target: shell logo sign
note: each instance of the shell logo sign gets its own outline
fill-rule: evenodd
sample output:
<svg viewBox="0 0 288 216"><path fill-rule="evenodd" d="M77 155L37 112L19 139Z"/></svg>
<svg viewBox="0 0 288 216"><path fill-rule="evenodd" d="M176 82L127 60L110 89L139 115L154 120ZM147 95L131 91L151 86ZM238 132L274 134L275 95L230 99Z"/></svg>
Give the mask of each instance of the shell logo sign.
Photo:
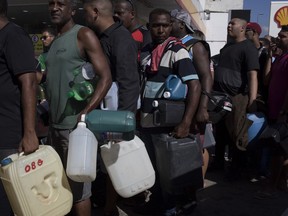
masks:
<svg viewBox="0 0 288 216"><path fill-rule="evenodd" d="M280 26L287 25L288 25L288 6L283 6L285 7L282 7L278 10L277 11L274 16L274 20L277 24L280 29L282 27Z"/></svg>
<svg viewBox="0 0 288 216"><path fill-rule="evenodd" d="M270 10L269 30L269 35L274 36L272 37L277 37L282 25L288 25L288 0L286 1L271 1Z"/></svg>

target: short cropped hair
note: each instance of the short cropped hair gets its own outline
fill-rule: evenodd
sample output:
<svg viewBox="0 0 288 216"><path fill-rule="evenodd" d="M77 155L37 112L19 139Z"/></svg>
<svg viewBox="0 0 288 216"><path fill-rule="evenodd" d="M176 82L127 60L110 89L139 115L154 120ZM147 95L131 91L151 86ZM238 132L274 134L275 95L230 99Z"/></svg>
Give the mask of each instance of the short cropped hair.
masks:
<svg viewBox="0 0 288 216"><path fill-rule="evenodd" d="M133 0L116 0L112 3L116 4L117 3L126 3L129 9L129 11L135 11L135 4Z"/></svg>
<svg viewBox="0 0 288 216"><path fill-rule="evenodd" d="M281 26L281 31L287 32L288 30L288 25L285 25Z"/></svg>
<svg viewBox="0 0 288 216"><path fill-rule="evenodd" d="M151 20L152 16L157 15L166 15L171 18L170 12L167 10L161 8L157 8L153 10L152 10L149 15L149 23Z"/></svg>
<svg viewBox="0 0 288 216"><path fill-rule="evenodd" d="M71 5L72 9L75 10L77 9L78 1L79 0L69 0Z"/></svg>

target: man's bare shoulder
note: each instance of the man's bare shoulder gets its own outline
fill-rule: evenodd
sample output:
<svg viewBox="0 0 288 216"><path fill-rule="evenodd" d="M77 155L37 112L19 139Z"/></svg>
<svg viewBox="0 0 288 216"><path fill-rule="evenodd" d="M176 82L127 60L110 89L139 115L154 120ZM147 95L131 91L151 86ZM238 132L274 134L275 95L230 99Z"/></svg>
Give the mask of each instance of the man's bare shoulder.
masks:
<svg viewBox="0 0 288 216"><path fill-rule="evenodd" d="M82 42L86 42L84 41L94 39L98 40L98 39L95 33L94 32L94 31L87 27L83 26L84 27L81 27L78 33L78 40Z"/></svg>

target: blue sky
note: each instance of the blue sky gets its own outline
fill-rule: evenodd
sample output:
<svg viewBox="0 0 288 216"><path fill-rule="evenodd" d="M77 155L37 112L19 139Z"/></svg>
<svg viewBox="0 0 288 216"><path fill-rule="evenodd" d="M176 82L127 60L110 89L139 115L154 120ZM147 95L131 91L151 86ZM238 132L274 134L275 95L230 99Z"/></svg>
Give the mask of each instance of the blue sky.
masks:
<svg viewBox="0 0 288 216"><path fill-rule="evenodd" d="M262 28L262 32L261 36L268 34L268 30L270 15L270 6L271 0L244 0L244 9L249 9L251 10L251 14L250 21L253 22L258 22ZM279 1L287 1L285 0L276 0Z"/></svg>

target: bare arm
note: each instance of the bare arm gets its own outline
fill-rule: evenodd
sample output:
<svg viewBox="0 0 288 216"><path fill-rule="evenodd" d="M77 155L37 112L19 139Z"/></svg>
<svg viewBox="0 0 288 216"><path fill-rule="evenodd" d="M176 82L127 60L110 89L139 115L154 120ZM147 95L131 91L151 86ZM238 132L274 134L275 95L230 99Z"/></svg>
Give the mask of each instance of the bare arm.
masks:
<svg viewBox="0 0 288 216"><path fill-rule="evenodd" d="M202 90L206 92L210 93L212 88L213 82L211 73L210 68L210 64L209 55L203 44L199 42L193 45L193 60L194 66L198 74L201 85ZM208 98L205 94L201 94L201 96L197 114L195 119L199 122L207 122L209 119L209 115L207 111Z"/></svg>
<svg viewBox="0 0 288 216"><path fill-rule="evenodd" d="M248 111L251 112L255 112L257 107L256 106L255 100L257 96L258 84L257 75L257 71L255 70L253 70L248 72L248 78L249 96Z"/></svg>
<svg viewBox="0 0 288 216"><path fill-rule="evenodd" d="M92 30L85 28L81 28L78 34L78 43L83 56L87 55L89 59L95 70L96 74L99 78L96 88L92 97L90 101L82 112L85 114L91 111L97 107L100 103L107 93L112 83L111 72L105 55L100 44L99 40Z"/></svg>
<svg viewBox="0 0 288 216"><path fill-rule="evenodd" d="M201 90L201 88L199 80L189 80L191 81L187 81L186 83L188 87L188 92L186 98L186 103L185 112L183 118L181 122L178 126L175 127L175 133L177 137L184 137L188 136L190 128L191 123L194 116L196 112L198 106Z"/></svg>
<svg viewBox="0 0 288 216"><path fill-rule="evenodd" d="M23 122L24 132L22 140L19 149L20 152L24 151L25 155L33 152L38 149L39 145L39 142L36 133L35 129L36 101L36 89L37 85L36 74L32 72L29 73L25 73L21 74L18 77L17 76L21 91L21 101L23 112Z"/></svg>

